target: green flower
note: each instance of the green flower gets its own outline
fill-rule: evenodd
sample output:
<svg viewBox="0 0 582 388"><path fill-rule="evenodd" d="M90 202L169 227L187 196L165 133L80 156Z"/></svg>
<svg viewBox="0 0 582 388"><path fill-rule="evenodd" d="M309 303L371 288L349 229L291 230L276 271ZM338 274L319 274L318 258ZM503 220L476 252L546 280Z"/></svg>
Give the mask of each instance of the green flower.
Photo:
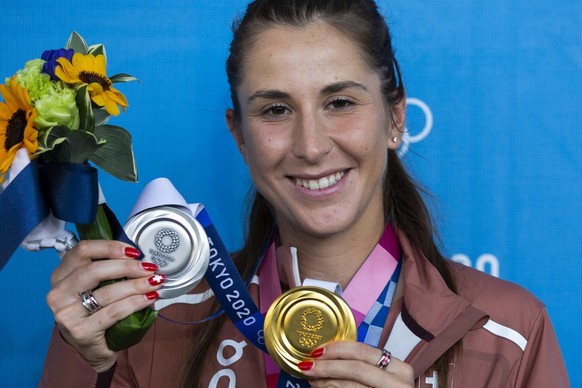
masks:
<svg viewBox="0 0 582 388"><path fill-rule="evenodd" d="M45 61L41 59L36 59L29 61L25 64L25 68L18 71L15 75L15 80L18 85L24 88L28 91L31 101L34 104L36 100L48 92L52 85L49 75L42 73L43 66Z"/></svg>
<svg viewBox="0 0 582 388"><path fill-rule="evenodd" d="M48 128L57 125L63 125L71 129L79 129L79 112L75 100L76 94L74 90L63 87L59 83L54 83L47 92L34 102L37 113L37 118L35 122L38 128Z"/></svg>

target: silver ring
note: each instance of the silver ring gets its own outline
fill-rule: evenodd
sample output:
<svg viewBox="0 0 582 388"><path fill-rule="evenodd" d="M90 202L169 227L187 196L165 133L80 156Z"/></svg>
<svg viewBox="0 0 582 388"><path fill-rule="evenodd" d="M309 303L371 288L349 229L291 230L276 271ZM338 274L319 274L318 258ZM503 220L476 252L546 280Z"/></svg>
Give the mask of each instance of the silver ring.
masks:
<svg viewBox="0 0 582 388"><path fill-rule="evenodd" d="M391 352L385 349L382 349L382 354L379 360L376 364L377 367L381 369L382 369L386 368L389 364L391 360Z"/></svg>
<svg viewBox="0 0 582 388"><path fill-rule="evenodd" d="M89 316L100 310L101 308L100 304L97 301L93 295L91 290L84 292L81 295L81 300L83 305L87 310L89 312Z"/></svg>

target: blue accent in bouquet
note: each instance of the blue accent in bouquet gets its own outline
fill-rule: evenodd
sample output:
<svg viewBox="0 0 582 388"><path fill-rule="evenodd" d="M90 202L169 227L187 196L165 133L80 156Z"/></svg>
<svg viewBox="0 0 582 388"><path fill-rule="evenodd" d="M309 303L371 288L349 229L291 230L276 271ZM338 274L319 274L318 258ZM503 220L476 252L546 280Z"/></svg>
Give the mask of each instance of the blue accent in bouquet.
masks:
<svg viewBox="0 0 582 388"><path fill-rule="evenodd" d="M105 47L101 44L89 46L79 34L73 32L65 48L44 51L39 59L30 60L0 87L3 102L0 102L0 183L4 182L4 191L0 196L0 232L3 242L0 252L0 269L4 266L16 248L36 225L49 213L63 221L87 225L95 221L98 203L97 171L90 163L118 178L127 181L138 181L130 134L122 127L106 124L111 116L116 116L128 106L125 96L113 86L117 83L137 80L128 74L119 74L107 77ZM15 168L15 159L20 163L39 164L38 177L30 173L19 174L26 166Z"/></svg>
<svg viewBox="0 0 582 388"><path fill-rule="evenodd" d="M20 245L29 250L52 248L62 252L71 247L75 240L72 233L65 230L66 222L75 223L80 239L116 239L129 242L115 216L100 197L96 167L124 181L137 182L137 174L133 152L131 135L124 128L107 124L110 117L118 115L128 107L127 98L113 85L137 79L128 74L119 74L109 77L106 72L106 51L102 44L88 46L80 35L73 32L64 48L44 51L40 58L29 61L0 87L1 98L0 105L0 271ZM139 342L158 314L150 308L146 308L120 321L105 332L108 345L112 350L120 350ZM104 286L117 280L112 280L99 285Z"/></svg>

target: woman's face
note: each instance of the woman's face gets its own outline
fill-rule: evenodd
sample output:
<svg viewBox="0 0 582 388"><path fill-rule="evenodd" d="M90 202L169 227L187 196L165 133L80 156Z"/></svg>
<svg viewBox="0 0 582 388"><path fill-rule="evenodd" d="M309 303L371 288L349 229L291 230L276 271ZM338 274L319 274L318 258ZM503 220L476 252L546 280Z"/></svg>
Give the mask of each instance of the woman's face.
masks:
<svg viewBox="0 0 582 388"><path fill-rule="evenodd" d="M241 121L235 125L232 111L227 112L227 119L258 191L272 204L281 234L289 242L297 241L306 235L321 237L336 235L343 236L343 232L356 231L369 234L371 229L383 224L383 178L387 163L387 148L395 148L399 144L389 139L399 132L393 127L389 109L381 93L380 77L362 61L358 47L350 40L323 22L314 22L303 28L273 27L262 32L245 56L243 77L238 93L241 110Z"/></svg>

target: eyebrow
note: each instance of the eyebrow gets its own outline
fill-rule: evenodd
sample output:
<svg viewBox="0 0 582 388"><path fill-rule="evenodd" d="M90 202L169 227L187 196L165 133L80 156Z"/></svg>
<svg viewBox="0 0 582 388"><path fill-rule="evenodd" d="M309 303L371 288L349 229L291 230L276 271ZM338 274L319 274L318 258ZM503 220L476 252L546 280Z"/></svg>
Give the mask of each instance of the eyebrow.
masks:
<svg viewBox="0 0 582 388"><path fill-rule="evenodd" d="M320 92L320 95L324 96L342 91L349 88L358 88L364 90L368 90L365 85L352 81L342 81L325 86ZM258 98L271 99L286 99L291 97L290 94L279 90L259 90L248 98L248 103L250 103L254 100Z"/></svg>
<svg viewBox="0 0 582 388"><path fill-rule="evenodd" d="M349 88L358 88L364 90L368 90L364 85L353 81L343 81L328 85L323 88L320 93L322 96L339 92Z"/></svg>
<svg viewBox="0 0 582 388"><path fill-rule="evenodd" d="M286 99L290 97L288 93L277 90L260 90L248 97L248 103L250 103L254 100L258 98L271 99Z"/></svg>

